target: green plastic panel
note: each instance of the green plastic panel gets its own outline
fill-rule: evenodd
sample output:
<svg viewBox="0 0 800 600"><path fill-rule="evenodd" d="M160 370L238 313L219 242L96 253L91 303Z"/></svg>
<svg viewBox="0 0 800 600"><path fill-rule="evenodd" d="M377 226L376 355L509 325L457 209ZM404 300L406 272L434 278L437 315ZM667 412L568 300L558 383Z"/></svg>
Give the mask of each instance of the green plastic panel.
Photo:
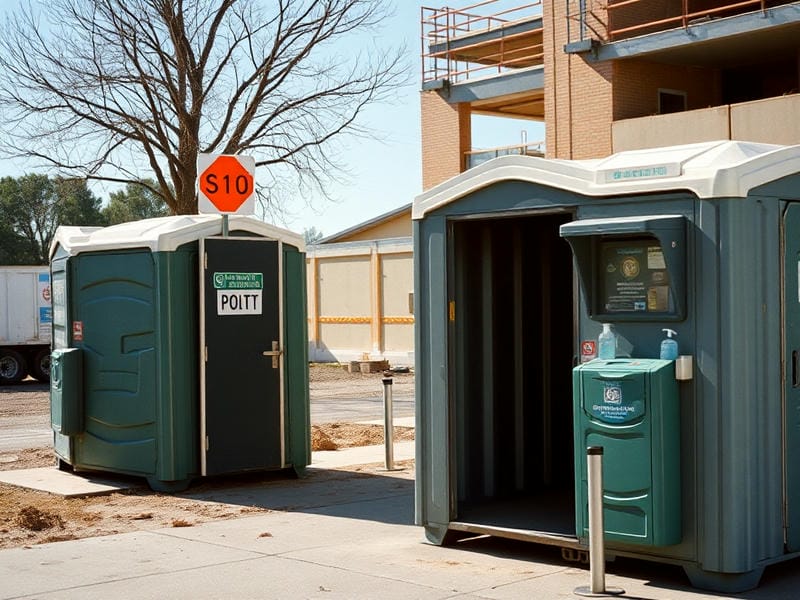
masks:
<svg viewBox="0 0 800 600"><path fill-rule="evenodd" d="M155 472L157 441L156 412L157 408L155 331L156 325L153 257L149 251L132 252L82 254L70 260L71 346L83 349L84 371L85 432L76 441L75 458L78 465L146 475Z"/></svg>
<svg viewBox="0 0 800 600"><path fill-rule="evenodd" d="M74 348L53 350L51 357L51 376L50 385L51 415L51 426L54 431L65 436L76 435L82 432L84 427L83 414L83 363L80 349Z"/></svg>
<svg viewBox="0 0 800 600"><path fill-rule="evenodd" d="M284 264L284 298L285 366L285 399L287 424L286 431L286 461L296 469L301 469L311 463L309 386L308 381L308 350L305 254L300 252L295 247L283 244Z"/></svg>
<svg viewBox="0 0 800 600"><path fill-rule="evenodd" d="M586 448L590 446L603 446L604 522L606 539L655 546L666 546L681 542L680 445L680 404L673 362L654 359L595 360L575 368L573 373L575 438L576 504L576 532L579 537L588 537L588 510Z"/></svg>
<svg viewBox="0 0 800 600"><path fill-rule="evenodd" d="M157 465L155 477L158 481L185 481L199 473L199 413L198 404L199 386L198 282L197 242L184 244L176 252L159 252L154 254L157 293L156 298L157 326L156 330L157 368Z"/></svg>

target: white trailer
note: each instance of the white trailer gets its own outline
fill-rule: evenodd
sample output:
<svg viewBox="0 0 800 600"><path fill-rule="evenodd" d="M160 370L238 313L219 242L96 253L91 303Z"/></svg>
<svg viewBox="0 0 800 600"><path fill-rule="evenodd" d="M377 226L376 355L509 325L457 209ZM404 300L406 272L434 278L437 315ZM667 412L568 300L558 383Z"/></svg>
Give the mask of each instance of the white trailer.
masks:
<svg viewBox="0 0 800 600"><path fill-rule="evenodd" d="M29 374L39 381L45 382L49 381L50 371L50 349L52 322L51 293L49 266L0 266L0 385L14 384L22 380Z"/></svg>

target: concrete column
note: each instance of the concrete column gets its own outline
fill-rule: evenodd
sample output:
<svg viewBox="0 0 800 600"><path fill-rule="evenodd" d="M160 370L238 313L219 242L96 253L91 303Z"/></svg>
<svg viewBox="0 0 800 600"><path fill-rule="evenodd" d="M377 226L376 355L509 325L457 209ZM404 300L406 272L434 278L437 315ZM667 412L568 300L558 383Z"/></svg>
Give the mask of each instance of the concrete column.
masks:
<svg viewBox="0 0 800 600"><path fill-rule="evenodd" d="M371 249L370 259L371 263L371 278L372 282L371 289L371 333L372 351L374 356L382 355L383 349L382 305L383 284L382 279L381 258L377 248L374 244Z"/></svg>
<svg viewBox="0 0 800 600"><path fill-rule="evenodd" d="M308 333L309 341L313 343L315 348L319 348L319 304L318 300L319 278L318 261L317 257L310 257L308 260L308 275L307 279L308 283L308 288L307 292L308 296L308 312L309 326Z"/></svg>

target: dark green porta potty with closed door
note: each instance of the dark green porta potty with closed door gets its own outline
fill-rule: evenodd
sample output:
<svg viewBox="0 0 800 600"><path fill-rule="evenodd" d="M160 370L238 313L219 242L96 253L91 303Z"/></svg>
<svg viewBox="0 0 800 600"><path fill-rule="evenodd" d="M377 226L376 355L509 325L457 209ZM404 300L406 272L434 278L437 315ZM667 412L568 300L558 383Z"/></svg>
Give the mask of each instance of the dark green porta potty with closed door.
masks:
<svg viewBox="0 0 800 600"><path fill-rule="evenodd" d="M154 489L171 490L184 488L197 476L265 469L303 468L310 462L305 299L304 244L299 236L246 217L231 217L229 237L221 237L221 216L195 215L146 220L102 229L60 228L52 249L54 358L65 367L54 381L51 395L55 451L61 462L78 469L107 471L144 476ZM255 282L247 289L218 289L213 283L221 275ZM237 330L238 336L221 339L207 332ZM251 306L245 311L237 299L251 298ZM76 367L68 360L79 353L82 366Z"/></svg>

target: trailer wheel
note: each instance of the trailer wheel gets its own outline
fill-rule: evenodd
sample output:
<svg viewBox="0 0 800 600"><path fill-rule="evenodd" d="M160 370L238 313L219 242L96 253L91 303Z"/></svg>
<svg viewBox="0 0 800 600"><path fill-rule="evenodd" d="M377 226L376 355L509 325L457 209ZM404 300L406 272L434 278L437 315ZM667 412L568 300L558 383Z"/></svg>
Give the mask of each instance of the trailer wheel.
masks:
<svg viewBox="0 0 800 600"><path fill-rule="evenodd" d="M34 354L30 370L33 377L40 382L45 383L50 382L50 367L51 355L49 349L43 349Z"/></svg>
<svg viewBox="0 0 800 600"><path fill-rule="evenodd" d="M0 384L7 385L17 383L23 379L27 373L27 367L23 356L18 352L11 350L0 351Z"/></svg>

